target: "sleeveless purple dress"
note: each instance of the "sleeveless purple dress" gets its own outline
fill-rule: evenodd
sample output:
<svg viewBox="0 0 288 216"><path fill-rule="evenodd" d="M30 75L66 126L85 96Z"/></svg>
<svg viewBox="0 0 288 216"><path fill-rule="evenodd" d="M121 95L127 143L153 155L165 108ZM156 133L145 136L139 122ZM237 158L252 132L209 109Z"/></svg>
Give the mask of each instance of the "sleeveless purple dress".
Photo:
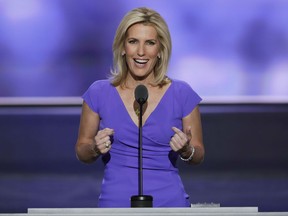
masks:
<svg viewBox="0 0 288 216"><path fill-rule="evenodd" d="M171 149L169 145L170 139L174 134L172 126L182 129L182 118L188 115L199 103L201 99L186 82L172 79L172 83L165 93L158 105L148 118L142 128L143 138L143 194L153 196L153 207L190 207L189 197L185 191L180 177L176 165L178 154ZM101 157L105 165L104 174L98 205L100 207L130 207L130 197L134 195L138 195L138 127L132 120L116 88L110 84L109 80L100 80L94 82L84 94L83 98L85 101L94 112L98 113L101 119L100 124L100 130L107 127L114 129L113 143L110 152Z"/></svg>

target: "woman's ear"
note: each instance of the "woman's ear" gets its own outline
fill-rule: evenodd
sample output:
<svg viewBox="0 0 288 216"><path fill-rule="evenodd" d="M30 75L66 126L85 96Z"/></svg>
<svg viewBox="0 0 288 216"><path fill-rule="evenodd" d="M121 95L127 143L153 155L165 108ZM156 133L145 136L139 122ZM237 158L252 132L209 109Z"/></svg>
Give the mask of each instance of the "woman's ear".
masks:
<svg viewBox="0 0 288 216"><path fill-rule="evenodd" d="M126 54L125 51L122 51L121 55L124 56Z"/></svg>

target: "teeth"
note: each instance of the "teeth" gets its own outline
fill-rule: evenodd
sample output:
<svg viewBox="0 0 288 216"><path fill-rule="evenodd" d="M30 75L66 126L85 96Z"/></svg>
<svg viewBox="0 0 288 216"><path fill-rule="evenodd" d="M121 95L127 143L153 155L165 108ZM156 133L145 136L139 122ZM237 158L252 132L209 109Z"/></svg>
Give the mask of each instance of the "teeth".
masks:
<svg viewBox="0 0 288 216"><path fill-rule="evenodd" d="M148 60L138 59L134 59L135 62L140 64L144 64L148 62Z"/></svg>

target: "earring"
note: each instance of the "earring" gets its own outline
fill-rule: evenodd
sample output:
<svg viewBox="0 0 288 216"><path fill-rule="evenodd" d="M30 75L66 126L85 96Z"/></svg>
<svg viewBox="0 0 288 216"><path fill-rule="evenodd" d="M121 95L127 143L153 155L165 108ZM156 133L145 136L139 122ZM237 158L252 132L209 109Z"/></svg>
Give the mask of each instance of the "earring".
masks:
<svg viewBox="0 0 288 216"><path fill-rule="evenodd" d="M158 59L162 58L160 56L160 54L157 55Z"/></svg>
<svg viewBox="0 0 288 216"><path fill-rule="evenodd" d="M125 51L122 51L121 55L124 56L125 55Z"/></svg>

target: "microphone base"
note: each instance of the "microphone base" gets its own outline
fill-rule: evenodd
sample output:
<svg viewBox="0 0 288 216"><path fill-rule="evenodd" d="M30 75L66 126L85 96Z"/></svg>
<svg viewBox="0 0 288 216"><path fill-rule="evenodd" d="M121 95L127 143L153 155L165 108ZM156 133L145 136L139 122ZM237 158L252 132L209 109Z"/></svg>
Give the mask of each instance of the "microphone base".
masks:
<svg viewBox="0 0 288 216"><path fill-rule="evenodd" d="M146 207L153 207L153 197L149 195L135 195L131 197L131 207L145 208Z"/></svg>

